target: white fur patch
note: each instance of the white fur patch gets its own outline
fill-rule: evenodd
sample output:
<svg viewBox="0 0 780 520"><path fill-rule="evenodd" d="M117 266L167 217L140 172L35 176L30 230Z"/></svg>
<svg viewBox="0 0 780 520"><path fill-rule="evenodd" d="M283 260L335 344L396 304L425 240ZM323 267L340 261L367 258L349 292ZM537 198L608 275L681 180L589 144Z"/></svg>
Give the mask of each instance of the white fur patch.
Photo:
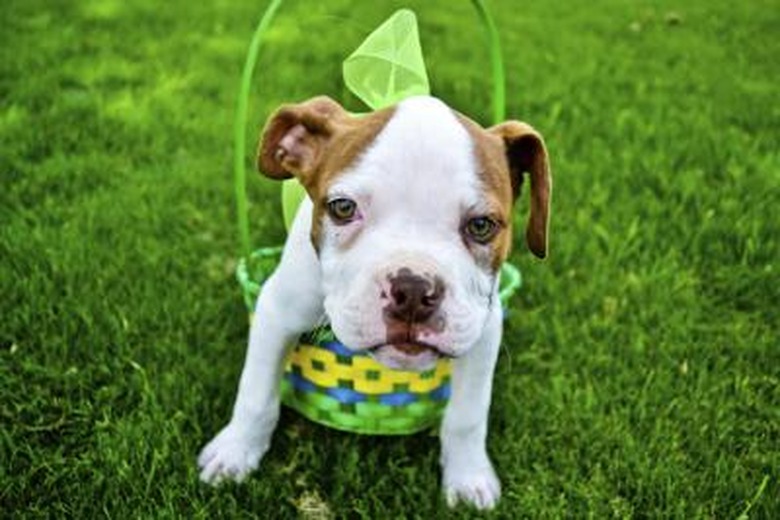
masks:
<svg viewBox="0 0 780 520"><path fill-rule="evenodd" d="M461 238L462 220L469 210L482 205L485 197L480 188L473 142L450 108L435 98L417 97L403 102L374 142L350 169L335 178L326 195L329 199L347 197L357 202L359 218L346 225L336 225L325 216L320 254L323 276L326 310L336 333L345 344L358 350L384 343L386 330L382 312L385 302L380 298L388 277L405 267L417 272L441 277L447 287L442 310L447 325L442 332L426 332L423 339L448 354L458 355L469 349L481 334L494 290L494 277L478 265Z"/></svg>

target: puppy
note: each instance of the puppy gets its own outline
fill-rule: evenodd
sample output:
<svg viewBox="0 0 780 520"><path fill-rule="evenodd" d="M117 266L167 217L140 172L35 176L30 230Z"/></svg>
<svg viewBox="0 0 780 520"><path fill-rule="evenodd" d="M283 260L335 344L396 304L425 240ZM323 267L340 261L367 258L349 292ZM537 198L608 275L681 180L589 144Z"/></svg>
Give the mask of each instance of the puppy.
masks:
<svg viewBox="0 0 780 520"><path fill-rule="evenodd" d="M493 372L502 335L502 312L498 296L498 272L509 251L512 235L512 208L526 173L530 178L530 211L525 238L531 251L541 259L546 256L551 180L543 137L525 123L509 121L486 130L433 97L411 97L394 107L360 116L349 115L339 104L324 96L300 104L283 106L269 120L259 145L258 168L272 179L298 178L308 193L294 220L279 266L264 285L256 305L245 362L231 420L202 451L198 461L203 481L241 480L257 467L268 446L279 416L280 384L287 347L326 316L340 341L356 351L368 351L378 361L392 368L423 370L432 367L440 357L452 358L452 390L440 430L444 493L450 507L462 500L484 510L494 506L500 495L500 485L485 448Z"/></svg>

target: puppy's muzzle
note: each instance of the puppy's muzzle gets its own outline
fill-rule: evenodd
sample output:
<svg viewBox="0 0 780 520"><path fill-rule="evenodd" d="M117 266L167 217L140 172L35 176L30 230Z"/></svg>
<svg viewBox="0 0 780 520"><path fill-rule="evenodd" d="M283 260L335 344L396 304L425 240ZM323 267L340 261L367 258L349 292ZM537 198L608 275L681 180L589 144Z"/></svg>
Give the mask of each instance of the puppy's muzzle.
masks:
<svg viewBox="0 0 780 520"><path fill-rule="evenodd" d="M387 276L387 283L382 296L387 302L382 312L386 328L385 343L400 354L411 357L415 357L427 351L432 355L438 357L448 354L439 346L423 339L442 332L446 325L446 319L441 309L446 291L444 282L439 276L416 273L408 267L402 267L395 273Z"/></svg>

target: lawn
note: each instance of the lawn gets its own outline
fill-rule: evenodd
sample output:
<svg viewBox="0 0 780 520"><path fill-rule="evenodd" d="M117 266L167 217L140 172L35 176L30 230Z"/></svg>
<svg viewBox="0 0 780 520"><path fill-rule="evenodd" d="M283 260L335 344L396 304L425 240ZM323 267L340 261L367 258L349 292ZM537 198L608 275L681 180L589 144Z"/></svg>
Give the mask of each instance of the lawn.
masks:
<svg viewBox="0 0 780 520"><path fill-rule="evenodd" d="M201 446L228 420L245 349L247 318L233 272L238 253L231 171L231 127L243 56L265 1L163 2L4 0L0 45L0 512L11 517L223 518L439 518L446 509L439 489L438 441L427 433L408 438L359 437L326 429L285 411L271 449L257 473L243 484L212 488L198 483L195 457ZM508 65L508 113L538 127L549 144L555 182L550 259L540 263L520 246L511 255L524 274L524 286L512 305L495 383L489 446L505 489L495 518L780 518L780 103L780 6L776 0L492 1ZM404 4L417 10L434 93L481 122L490 123L488 55L468 1L290 2L282 7L258 66L250 108L249 151L268 112L283 102L325 93L361 109L340 81L340 61L385 17ZM258 245L279 244L284 238L277 184L249 176L253 241ZM528 204L525 195L515 215L521 230ZM475 514L462 508L453 517Z"/></svg>

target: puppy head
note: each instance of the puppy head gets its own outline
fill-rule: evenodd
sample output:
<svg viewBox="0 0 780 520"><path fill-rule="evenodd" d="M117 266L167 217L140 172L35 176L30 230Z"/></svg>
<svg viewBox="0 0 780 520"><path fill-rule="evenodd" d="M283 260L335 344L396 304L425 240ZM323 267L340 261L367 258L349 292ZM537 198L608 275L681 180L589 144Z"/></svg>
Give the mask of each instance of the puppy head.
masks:
<svg viewBox="0 0 780 520"><path fill-rule="evenodd" d="M351 348L370 351L379 361L396 368L427 369L441 356L457 357L465 353L480 337L497 302L498 271L511 246L512 208L526 173L530 176L531 207L526 233L529 249L540 258L546 255L551 181L546 150L541 136L527 124L511 121L486 130L431 97L410 98L395 107L361 116L352 116L330 98L319 97L300 104L284 106L271 117L259 145L258 166L268 177L280 179L296 176L304 186L314 204L311 239L320 259L326 310L336 335Z"/></svg>

